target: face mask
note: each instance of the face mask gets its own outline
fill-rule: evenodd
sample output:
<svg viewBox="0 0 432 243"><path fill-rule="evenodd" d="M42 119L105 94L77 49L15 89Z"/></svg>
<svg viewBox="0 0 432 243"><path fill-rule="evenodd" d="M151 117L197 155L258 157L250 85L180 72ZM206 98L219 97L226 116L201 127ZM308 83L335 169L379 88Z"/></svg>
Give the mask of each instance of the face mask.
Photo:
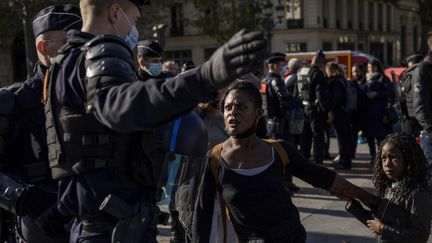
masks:
<svg viewBox="0 0 432 243"><path fill-rule="evenodd" d="M287 66L282 66L280 70L280 74L282 78L285 74L287 70Z"/></svg>
<svg viewBox="0 0 432 243"><path fill-rule="evenodd" d="M135 25L132 25L129 19L121 8L120 9L120 10L122 14L126 19L131 28L127 35L125 36L120 37L124 39L124 40L128 45L130 49L134 49L136 46L138 41L139 35L139 33ZM117 34L118 32L114 25L114 29L116 30Z"/></svg>
<svg viewBox="0 0 432 243"><path fill-rule="evenodd" d="M159 63L150 63L149 68L145 68L145 70L150 76L155 77L159 75L162 71L162 65Z"/></svg>

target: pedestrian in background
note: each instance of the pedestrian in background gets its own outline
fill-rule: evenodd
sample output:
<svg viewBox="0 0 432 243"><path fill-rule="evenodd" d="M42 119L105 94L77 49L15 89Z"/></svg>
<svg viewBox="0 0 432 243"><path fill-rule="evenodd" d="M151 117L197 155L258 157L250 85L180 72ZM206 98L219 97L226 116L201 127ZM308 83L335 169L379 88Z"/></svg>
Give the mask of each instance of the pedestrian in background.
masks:
<svg viewBox="0 0 432 243"><path fill-rule="evenodd" d="M344 109L345 102L347 98L346 95L346 85L348 85L347 81L345 80L344 73L337 63L331 62L326 64L325 70L328 78L328 83L329 101L328 105L329 109L329 122L333 124L335 128L336 132L339 152L339 163L335 165L335 169L351 169L351 150L350 141L351 143L350 135L351 113Z"/></svg>
<svg viewBox="0 0 432 243"><path fill-rule="evenodd" d="M384 117L386 107L388 106L391 94L389 92L386 82L390 82L383 72L379 61L373 60L368 63L368 72L366 76L367 80L366 89L366 94L367 98L366 105L366 132L372 164L376 153L376 149L387 134L391 132L390 127L382 122Z"/></svg>
<svg viewBox="0 0 432 243"><path fill-rule="evenodd" d="M359 132L363 130L363 134L366 134L366 117L367 111L366 104L367 100L366 91L366 80L365 75L364 66L360 64L354 64L352 67L352 79L348 81L354 86L357 91L357 109L352 112L352 116L351 137L350 135L351 143L351 158L355 158L358 140Z"/></svg>

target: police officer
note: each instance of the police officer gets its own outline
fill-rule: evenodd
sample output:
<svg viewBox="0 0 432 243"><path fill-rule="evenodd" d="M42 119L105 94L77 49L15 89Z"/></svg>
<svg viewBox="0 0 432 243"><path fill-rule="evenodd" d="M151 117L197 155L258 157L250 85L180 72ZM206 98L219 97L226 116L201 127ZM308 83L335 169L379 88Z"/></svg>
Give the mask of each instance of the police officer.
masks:
<svg viewBox="0 0 432 243"><path fill-rule="evenodd" d="M269 71L264 81L266 85L267 111L267 136L268 136L274 139L280 139L292 142L289 131L290 111L299 106L298 101L294 97L289 94L282 77L286 70L286 55L282 53L276 52L270 55L265 61L266 64ZM292 193L300 190L292 181L292 176L288 175L287 178L286 185Z"/></svg>
<svg viewBox="0 0 432 243"><path fill-rule="evenodd" d="M323 72L326 61L324 53L321 50L316 53L311 62L311 66L304 66L298 70L298 82L299 94L303 104L307 121L305 122L301 149L303 156L309 157L312 143L313 140L313 155L315 163L323 164L324 142L324 133L326 126L328 106L327 85L327 80Z"/></svg>
<svg viewBox="0 0 432 243"><path fill-rule="evenodd" d="M423 57L422 53L415 53L407 58L408 67L401 76L399 86L400 84L400 93L399 102L401 110L401 128L404 133L412 135L417 137L420 133L421 129L420 125L415 117L414 111L415 109L413 101L413 96L414 92L413 85L413 75L417 68L419 63L422 61Z"/></svg>
<svg viewBox="0 0 432 243"><path fill-rule="evenodd" d="M36 40L36 48L39 60L36 74L31 78L23 83L10 87L9 91L13 96L14 107L10 111L9 117L10 124L6 138L6 152L1 156L0 191L0 206L12 213L18 215L16 228L19 242L67 242L67 234L63 225L72 218L62 216L56 207L57 191L56 183L51 179L48 163L48 151L45 126L45 116L42 99L43 82L47 68L51 65L53 59L57 54L58 49L65 43L67 30L81 28L82 22L79 7L72 5L56 5L45 8L37 13L33 22L33 29ZM7 103L0 103L0 106L7 105Z"/></svg>
<svg viewBox="0 0 432 243"><path fill-rule="evenodd" d="M146 81L149 79L163 79L170 76L174 76L162 71L162 60L163 48L159 44L159 43L153 40L144 40L138 42L137 47L137 56L139 69L138 70L138 79L142 81Z"/></svg>
<svg viewBox="0 0 432 243"><path fill-rule="evenodd" d="M140 16L140 8L147 2L143 0L81 0L80 5L83 16L83 30L69 32L68 42L51 68L48 90L49 98L46 108L48 136L52 138L48 144L53 177L60 180L58 205L61 213L75 217L71 230L70 242L109 242L111 239L116 242L156 242L156 228L154 220L156 186L153 182L159 177L146 162L141 151L148 146L141 146L141 132L153 129L189 112L201 101L205 102L215 98L217 90L224 87L237 77L254 69L265 53L266 42L261 33L242 30L232 37L230 41L217 50L209 60L201 66L166 80L161 79L144 82L137 82L131 49L136 47L138 36L136 24Z"/></svg>
<svg viewBox="0 0 432 243"><path fill-rule="evenodd" d="M286 55L282 53L276 52L270 55L265 61L267 67L269 71L264 81L266 85L267 113L267 135L274 139L290 140L288 128L290 117L290 110L296 107L297 103L291 95L290 95L285 87L284 81L282 77L286 70Z"/></svg>
<svg viewBox="0 0 432 243"><path fill-rule="evenodd" d="M427 57L416 67L412 78L414 97L415 117L421 125L422 129L420 137L420 143L430 166L432 166L432 105L432 58L432 29L428 33L428 38L427 42L429 48Z"/></svg>

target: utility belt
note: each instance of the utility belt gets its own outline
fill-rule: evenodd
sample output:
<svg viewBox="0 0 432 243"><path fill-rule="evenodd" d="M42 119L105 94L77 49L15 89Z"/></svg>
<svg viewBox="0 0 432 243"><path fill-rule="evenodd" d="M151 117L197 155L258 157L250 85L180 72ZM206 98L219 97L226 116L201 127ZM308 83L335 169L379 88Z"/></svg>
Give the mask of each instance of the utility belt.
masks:
<svg viewBox="0 0 432 243"><path fill-rule="evenodd" d="M82 223L82 231L93 233L112 231L112 237L111 242L123 242L134 243L143 242L145 234L148 228L155 228L157 224L159 209L157 206L144 200L142 200L133 205L129 204L122 199L114 195L110 194L105 199L100 206L100 210L104 213L97 217L79 218Z"/></svg>

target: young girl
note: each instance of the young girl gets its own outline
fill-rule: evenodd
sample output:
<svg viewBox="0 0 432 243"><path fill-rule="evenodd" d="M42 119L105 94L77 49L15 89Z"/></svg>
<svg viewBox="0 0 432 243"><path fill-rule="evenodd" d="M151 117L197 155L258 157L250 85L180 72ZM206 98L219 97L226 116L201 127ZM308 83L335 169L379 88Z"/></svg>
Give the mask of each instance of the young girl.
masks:
<svg viewBox="0 0 432 243"><path fill-rule="evenodd" d="M400 134L391 134L386 137L382 143L376 158L377 162L374 169L373 181L375 189L378 195L383 198L377 211L375 219L367 221L368 228L372 231L377 234L377 242L426 242L429 236L431 224L432 206L431 197L431 190L427 182L428 178L431 176L426 166L426 161L420 147L416 142L414 138L408 135Z"/></svg>

